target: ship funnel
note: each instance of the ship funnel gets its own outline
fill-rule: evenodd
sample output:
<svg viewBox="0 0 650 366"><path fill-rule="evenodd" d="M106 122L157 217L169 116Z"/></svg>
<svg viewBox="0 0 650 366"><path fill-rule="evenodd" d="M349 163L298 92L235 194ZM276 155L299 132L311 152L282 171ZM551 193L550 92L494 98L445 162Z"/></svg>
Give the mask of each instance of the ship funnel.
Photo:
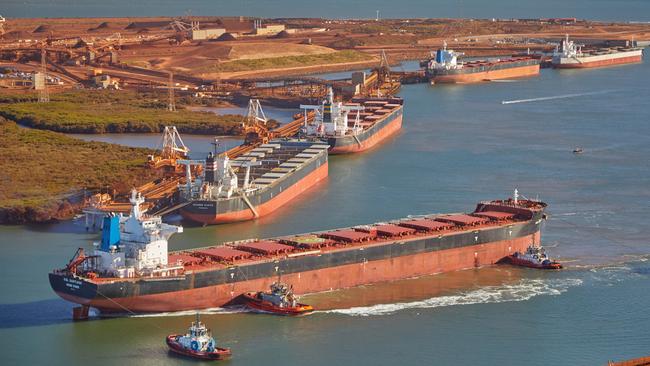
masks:
<svg viewBox="0 0 650 366"><path fill-rule="evenodd" d="M105 252L109 252L112 246L119 244L120 238L119 217L115 215L109 215L104 217L102 231L102 237L100 249Z"/></svg>

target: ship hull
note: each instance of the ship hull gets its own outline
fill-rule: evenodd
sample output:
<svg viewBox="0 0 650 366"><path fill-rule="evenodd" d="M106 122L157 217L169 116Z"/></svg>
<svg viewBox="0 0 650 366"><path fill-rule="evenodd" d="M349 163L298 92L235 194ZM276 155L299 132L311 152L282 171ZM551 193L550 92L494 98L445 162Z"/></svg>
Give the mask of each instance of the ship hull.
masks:
<svg viewBox="0 0 650 366"><path fill-rule="evenodd" d="M595 56L582 58L560 59L562 60L554 59L553 62L553 67L562 69L591 68L603 67L642 62L642 51L632 53L628 53L625 55L611 55Z"/></svg>
<svg viewBox="0 0 650 366"><path fill-rule="evenodd" d="M267 289L277 278L277 271L281 269L283 281L291 283L296 294L320 292L368 284L460 270L495 264L501 259L515 252L524 251L532 244L540 242L540 227L542 220L541 213L527 222L477 231L468 231L446 236L433 236L345 250L274 260L256 264L187 273L183 277L152 280L117 280L113 282L94 282L72 278L68 275L54 273L50 274L50 282L54 290L66 300L94 307L105 312L160 312L219 307L234 303L240 294ZM85 284L76 289L64 285L68 281L79 281Z"/></svg>
<svg viewBox="0 0 650 366"><path fill-rule="evenodd" d="M267 215L279 208L303 193L328 176L328 165L327 154L323 154L318 160L298 170L278 184L263 191L258 194L247 197L254 209L250 207L246 201L240 197L217 201L211 200L197 200L193 201L181 209L181 214L184 218L198 223L211 225L250 220Z"/></svg>
<svg viewBox="0 0 650 366"><path fill-rule="evenodd" d="M539 75L540 68L539 61L531 64L526 64L521 66L497 68L483 67L475 69L481 69L474 72L470 69L464 69L439 71L430 75L430 80L434 83L473 83L494 80L522 78L527 77L531 77Z"/></svg>
<svg viewBox="0 0 650 366"><path fill-rule="evenodd" d="M379 144L386 139L400 130L402 125L403 108L398 108L379 122L356 136L345 136L333 138L328 138L327 142L330 146L329 151L330 154L343 154L358 153L369 149Z"/></svg>

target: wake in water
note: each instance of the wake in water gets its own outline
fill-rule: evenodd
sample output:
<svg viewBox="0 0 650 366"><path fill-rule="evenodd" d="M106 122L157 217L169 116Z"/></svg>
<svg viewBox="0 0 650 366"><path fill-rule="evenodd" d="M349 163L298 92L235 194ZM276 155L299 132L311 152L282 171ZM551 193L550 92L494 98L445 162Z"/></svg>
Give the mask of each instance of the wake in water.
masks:
<svg viewBox="0 0 650 366"><path fill-rule="evenodd" d="M173 312L154 313L146 314L140 314L130 315L129 317L137 318L144 317L176 317L194 315L198 313L202 315L211 315L232 314L248 312L248 308L241 306L233 306L235 307L223 308L211 308L199 310L192 310Z"/></svg>
<svg viewBox="0 0 650 366"><path fill-rule="evenodd" d="M566 292L569 288L581 285L583 281L579 279L558 279L556 280L523 280L513 285L491 286L455 295L436 297L425 300L405 303L382 304L364 307L356 307L345 309L338 309L320 312L323 313L330 313L343 314L353 316L370 316L389 315L403 310L412 309L425 309L450 306L521 301L526 301L536 296L545 295L550 295L555 296Z"/></svg>
<svg viewBox="0 0 650 366"><path fill-rule="evenodd" d="M605 91L590 92L582 93L568 94L553 96L535 98L503 101L502 102L503 105L510 104L525 103L530 102L545 101L559 99L563 99L579 97L584 96L604 94L609 93L615 90L603 90Z"/></svg>

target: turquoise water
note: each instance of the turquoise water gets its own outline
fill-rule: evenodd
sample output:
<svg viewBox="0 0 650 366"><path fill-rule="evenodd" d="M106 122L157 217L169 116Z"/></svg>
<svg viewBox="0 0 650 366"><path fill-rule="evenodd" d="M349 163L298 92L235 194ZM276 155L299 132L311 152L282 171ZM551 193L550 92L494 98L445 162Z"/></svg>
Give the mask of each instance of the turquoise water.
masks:
<svg viewBox="0 0 650 366"><path fill-rule="evenodd" d="M406 0L402 1L386 0L361 0L352 2L343 0L313 1L289 0L242 0L228 1L192 0L184 1L162 0L142 0L137 2L120 0L110 2L98 0L4 0L2 14L9 17L98 17L121 16L152 16L159 15L180 16L189 12L194 15L234 15L274 17L375 18L378 9L382 18L420 18L424 17L437 18L449 17L494 18L576 17L590 19L607 20L650 21L650 3L643 0L576 0L572 1L552 0L541 1L533 0L496 0L491 1L475 0Z"/></svg>
<svg viewBox="0 0 650 366"><path fill-rule="evenodd" d="M638 357L648 353L650 321L647 316L650 288L648 207L650 202L650 134L648 106L650 67L649 63L611 68L561 72L544 69L540 77L520 81L451 86L408 85L400 92L406 101L403 131L378 148L361 155L331 157L329 179L271 216L252 222L212 227L189 227L170 241L172 249L203 246L227 240L272 236L374 222L413 214L467 211L479 200L507 197L515 187L527 197L538 197L549 203L550 217L544 228L543 241L552 255L569 264L567 271L539 272L506 267L474 270L357 289L313 295L306 298L326 311L298 319L210 311L204 317L224 346L232 347L236 357L228 364L390 365L394 364L479 365L603 365L607 360ZM71 306L55 296L47 283L47 272L66 263L78 247L90 248L97 235L85 232L81 222L66 222L53 225L0 227L0 246L4 260L0 270L0 345L2 364L103 365L193 364L167 355L163 342L164 334L184 330L193 314L95 320L75 324L69 320ZM99 136L101 139L139 146L153 146L159 136ZM185 137L197 154L208 152L210 137ZM505 105L501 102L567 95L574 96ZM584 148L582 156L571 153L577 145Z"/></svg>

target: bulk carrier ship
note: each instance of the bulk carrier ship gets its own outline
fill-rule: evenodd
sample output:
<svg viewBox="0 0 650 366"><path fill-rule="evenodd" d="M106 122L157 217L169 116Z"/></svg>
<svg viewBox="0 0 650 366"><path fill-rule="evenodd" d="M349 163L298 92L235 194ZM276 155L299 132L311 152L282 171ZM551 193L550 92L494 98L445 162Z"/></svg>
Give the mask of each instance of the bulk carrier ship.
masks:
<svg viewBox="0 0 650 366"><path fill-rule="evenodd" d="M439 83L468 83L495 80L517 78L535 76L539 74L540 68L540 60L532 57L524 56L493 60L479 60L475 61L459 62L458 57L464 55L447 49L445 44L444 48L437 50L435 57L428 61L426 70L426 74L432 84Z"/></svg>
<svg viewBox="0 0 650 366"><path fill-rule="evenodd" d="M302 131L308 138L324 140L329 146L329 154L335 154L356 153L369 149L376 145L401 129L403 108L403 100L397 97L383 98L353 98L350 103L335 102L332 88L329 88L327 98L319 105L301 105L300 107L305 110L305 121ZM312 122L308 122L308 111L315 111L315 117ZM354 116L353 121L349 117L351 112Z"/></svg>
<svg viewBox="0 0 650 366"><path fill-rule="evenodd" d="M160 312L219 307L237 302L243 293L265 290L281 275L284 282L290 283L297 294L310 293L491 265L511 254L524 251L531 245L540 246L540 230L545 217L546 204L538 201L518 199L517 191L512 199L480 202L471 213L421 216L368 225L260 240L250 240L228 243L224 245L167 253L166 233L182 231L161 223L159 218L146 218L137 208L142 199L132 197L133 209L129 218L119 220L121 237L114 226L117 220L107 219L101 244L93 255L86 256L79 252L65 268L52 271L48 276L53 290L63 299L105 312Z"/></svg>
<svg viewBox="0 0 650 366"><path fill-rule="evenodd" d="M555 50L552 60L552 64L554 68L590 68L642 62L643 52L643 48L639 47L630 47L604 48L589 50L583 50L581 45L578 45L569 39L568 35L562 40L560 48Z"/></svg>
<svg viewBox="0 0 650 366"><path fill-rule="evenodd" d="M210 153L204 163L205 167L203 176L192 179L188 169L187 186L182 188L180 195L185 202L180 211L183 218L202 224L217 224L249 220L263 216L275 210L328 176L328 162L327 145L319 142L289 139L279 139L259 146L231 161L225 153Z"/></svg>

